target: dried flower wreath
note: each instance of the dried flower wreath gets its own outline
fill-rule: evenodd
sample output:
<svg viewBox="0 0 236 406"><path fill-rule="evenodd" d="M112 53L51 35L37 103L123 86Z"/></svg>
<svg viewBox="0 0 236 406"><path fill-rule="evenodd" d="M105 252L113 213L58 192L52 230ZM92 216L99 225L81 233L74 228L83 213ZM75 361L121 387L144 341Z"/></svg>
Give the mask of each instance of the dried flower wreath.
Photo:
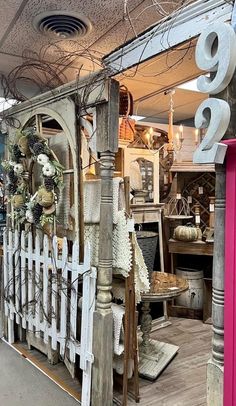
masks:
<svg viewBox="0 0 236 406"><path fill-rule="evenodd" d="M32 127L31 129L17 131L15 139L9 146L10 159L1 163L7 173L8 182L7 186L9 201L11 204L11 212L9 215L17 224L30 223L43 226L47 223L53 223L56 215L56 207L60 194L60 192L63 187L63 167L58 161L54 153L48 146L47 140L43 139ZM41 168L40 176L43 182L34 193L33 188L33 183L34 173L33 169L36 162L38 163L37 168Z"/></svg>

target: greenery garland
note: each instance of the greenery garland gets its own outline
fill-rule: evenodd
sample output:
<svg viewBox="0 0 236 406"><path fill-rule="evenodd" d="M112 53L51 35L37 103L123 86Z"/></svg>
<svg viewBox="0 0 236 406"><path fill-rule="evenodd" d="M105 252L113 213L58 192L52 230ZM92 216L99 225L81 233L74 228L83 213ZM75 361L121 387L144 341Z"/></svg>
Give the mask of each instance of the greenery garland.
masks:
<svg viewBox="0 0 236 406"><path fill-rule="evenodd" d="M7 174L8 181L7 184L8 198L12 205L12 211L9 215L17 224L30 223L43 226L47 223L53 223L56 215L56 205L59 198L60 192L63 187L63 172L64 168L57 160L54 153L48 146L46 141L32 128L25 130L21 130L17 132L14 142L9 145L10 159L1 163ZM34 162L38 163L42 169L41 172L42 183L33 195L31 190L32 172L32 167Z"/></svg>

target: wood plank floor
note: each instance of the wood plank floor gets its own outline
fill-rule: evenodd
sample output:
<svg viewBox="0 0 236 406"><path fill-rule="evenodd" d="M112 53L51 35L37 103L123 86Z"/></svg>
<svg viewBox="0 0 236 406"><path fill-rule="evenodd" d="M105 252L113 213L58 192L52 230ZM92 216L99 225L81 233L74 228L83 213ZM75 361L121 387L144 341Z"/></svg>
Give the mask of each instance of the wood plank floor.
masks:
<svg viewBox="0 0 236 406"><path fill-rule="evenodd" d="M81 385L78 379L73 379L65 366L63 362L59 362L59 363L55 365L51 365L48 361L47 357L36 349L29 350L26 343L17 343L12 345L26 358L57 384L64 390L70 394L71 396L80 401L81 397Z"/></svg>
<svg viewBox="0 0 236 406"><path fill-rule="evenodd" d="M172 325L156 331L151 334L151 337L166 342L180 346L178 354L174 359L167 367L159 378L154 383L140 378L140 393L141 397L140 406L206 406L206 365L210 356L212 331L211 333L211 325L204 324L198 320L171 318ZM129 400L127 405L134 405L135 401ZM121 395L116 395L119 399Z"/></svg>

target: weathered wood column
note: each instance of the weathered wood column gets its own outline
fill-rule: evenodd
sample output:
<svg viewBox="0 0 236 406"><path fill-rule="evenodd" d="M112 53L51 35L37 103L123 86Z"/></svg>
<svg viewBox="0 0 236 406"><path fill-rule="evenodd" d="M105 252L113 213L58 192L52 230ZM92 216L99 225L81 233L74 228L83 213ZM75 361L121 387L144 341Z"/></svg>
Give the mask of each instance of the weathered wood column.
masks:
<svg viewBox="0 0 236 406"><path fill-rule="evenodd" d="M225 248L225 236L224 232L225 228L225 167L222 165L216 165L215 216L214 246L213 269L212 306L212 321L213 325L212 350L212 358L208 361L207 370L207 406L223 406L223 376L224 354L224 270Z"/></svg>
<svg viewBox="0 0 236 406"><path fill-rule="evenodd" d="M113 177L115 153L118 149L119 97L119 83L113 80L109 80L108 84L109 88L109 98L108 102L97 106L96 111L96 119L97 149L100 153L101 200L99 250L99 260L97 286L97 297L96 310L94 316L94 333L93 346L94 360L92 382L92 406L111 406L113 403L113 318L111 309L112 265L113 259L112 244L113 222Z"/></svg>
<svg viewBox="0 0 236 406"><path fill-rule="evenodd" d="M225 228L225 300L224 323L225 334L224 351L224 406L235 406L236 402L236 349L235 345L236 335L236 314L235 310L236 306L236 217L235 213L236 209L236 139L224 141L228 144L226 159L226 205Z"/></svg>
<svg viewBox="0 0 236 406"><path fill-rule="evenodd" d="M225 165L216 165L215 217L214 248L213 273L213 287L212 310L213 335L212 340L212 356L207 365L207 406L223 406L223 391L224 369L224 310L225 256L225 198L226 184ZM225 100L229 104L231 112L231 117L229 126L223 139L230 139L235 138L236 132L236 74L235 74L229 85L223 92L219 93L216 97Z"/></svg>

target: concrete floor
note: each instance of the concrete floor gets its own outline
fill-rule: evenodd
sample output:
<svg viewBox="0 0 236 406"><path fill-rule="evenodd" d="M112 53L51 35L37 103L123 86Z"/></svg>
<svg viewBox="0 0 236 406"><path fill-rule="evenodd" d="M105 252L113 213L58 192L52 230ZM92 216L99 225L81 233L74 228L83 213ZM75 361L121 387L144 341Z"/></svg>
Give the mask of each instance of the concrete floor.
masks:
<svg viewBox="0 0 236 406"><path fill-rule="evenodd" d="M59 387L14 350L1 340L0 341L0 406L77 406L80 404Z"/></svg>

